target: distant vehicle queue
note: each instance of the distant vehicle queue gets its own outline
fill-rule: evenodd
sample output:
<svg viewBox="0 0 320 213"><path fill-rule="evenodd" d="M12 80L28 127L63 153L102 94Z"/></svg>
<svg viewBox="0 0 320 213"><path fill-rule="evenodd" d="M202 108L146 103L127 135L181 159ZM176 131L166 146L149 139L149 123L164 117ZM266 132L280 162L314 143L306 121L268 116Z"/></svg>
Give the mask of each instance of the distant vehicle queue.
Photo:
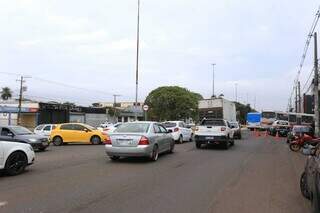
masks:
<svg viewBox="0 0 320 213"><path fill-rule="evenodd" d="M287 121L290 127L297 125L309 126L313 126L314 124L314 114L296 113L292 112L286 113L288 112L272 111L262 111L261 113L259 112L251 112L247 114L247 125L248 129L252 130L257 129L269 130L274 124L277 121Z"/></svg>

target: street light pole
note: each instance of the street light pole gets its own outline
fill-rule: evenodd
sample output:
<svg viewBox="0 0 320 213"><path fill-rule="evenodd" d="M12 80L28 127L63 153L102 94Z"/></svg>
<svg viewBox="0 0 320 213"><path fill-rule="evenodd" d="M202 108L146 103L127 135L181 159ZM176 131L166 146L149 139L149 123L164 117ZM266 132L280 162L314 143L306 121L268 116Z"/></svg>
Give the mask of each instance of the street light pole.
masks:
<svg viewBox="0 0 320 213"><path fill-rule="evenodd" d="M216 64L214 63L212 64L213 70L213 77L212 92L212 98L216 97L215 96L215 84L214 86L215 82L215 75L214 68Z"/></svg>
<svg viewBox="0 0 320 213"><path fill-rule="evenodd" d="M137 23L137 38L136 61L136 86L135 103L135 108L134 106L135 112L135 118L136 122L138 120L137 118L138 100L138 89L139 71L139 52L140 34L140 0L138 0L138 6Z"/></svg>

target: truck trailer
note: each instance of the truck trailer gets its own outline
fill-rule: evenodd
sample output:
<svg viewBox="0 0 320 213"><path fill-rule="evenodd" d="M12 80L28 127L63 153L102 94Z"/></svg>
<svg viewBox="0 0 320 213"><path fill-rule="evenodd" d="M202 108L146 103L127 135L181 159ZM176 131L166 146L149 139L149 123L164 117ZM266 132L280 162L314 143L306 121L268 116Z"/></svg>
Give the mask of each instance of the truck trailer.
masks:
<svg viewBox="0 0 320 213"><path fill-rule="evenodd" d="M200 100L199 103L199 117L200 121L206 118L207 119L222 119L226 120L230 122L236 122L236 107L234 102L227 100L223 98L216 98L212 99L208 99Z"/></svg>

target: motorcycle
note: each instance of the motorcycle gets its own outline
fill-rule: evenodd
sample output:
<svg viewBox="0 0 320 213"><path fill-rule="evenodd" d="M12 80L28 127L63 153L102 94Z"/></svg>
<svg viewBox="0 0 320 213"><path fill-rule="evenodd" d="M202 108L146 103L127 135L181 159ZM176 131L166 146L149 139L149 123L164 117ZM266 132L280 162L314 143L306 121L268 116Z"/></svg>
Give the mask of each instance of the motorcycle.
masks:
<svg viewBox="0 0 320 213"><path fill-rule="evenodd" d="M320 143L320 138L316 138L306 134L304 134L301 136L295 137L295 140L290 143L289 147L291 151L297 152L303 147L305 147L310 145L315 146L319 143Z"/></svg>

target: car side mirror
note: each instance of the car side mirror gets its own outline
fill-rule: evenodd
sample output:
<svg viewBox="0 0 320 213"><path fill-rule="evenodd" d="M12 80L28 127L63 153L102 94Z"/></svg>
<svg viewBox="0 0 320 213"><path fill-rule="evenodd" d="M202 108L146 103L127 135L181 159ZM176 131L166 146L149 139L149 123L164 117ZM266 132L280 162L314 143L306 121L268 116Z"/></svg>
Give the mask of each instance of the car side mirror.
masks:
<svg viewBox="0 0 320 213"><path fill-rule="evenodd" d="M169 133L171 133L174 132L170 129L166 131Z"/></svg>

